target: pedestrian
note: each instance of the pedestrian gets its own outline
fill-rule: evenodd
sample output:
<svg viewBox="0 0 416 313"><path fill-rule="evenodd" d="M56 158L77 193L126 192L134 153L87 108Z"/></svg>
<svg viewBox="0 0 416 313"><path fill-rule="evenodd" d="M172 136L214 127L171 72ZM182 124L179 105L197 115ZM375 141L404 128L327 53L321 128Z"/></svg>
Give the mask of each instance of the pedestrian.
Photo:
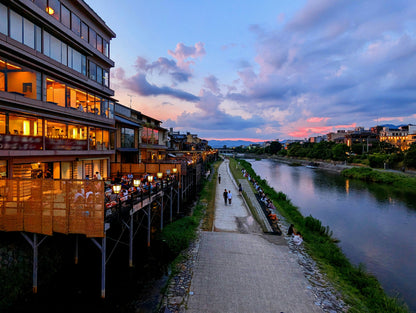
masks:
<svg viewBox="0 0 416 313"><path fill-rule="evenodd" d="M220 185L221 182L221 174L218 175L218 181Z"/></svg>
<svg viewBox="0 0 416 313"><path fill-rule="evenodd" d="M296 232L298 233L294 233L293 238L293 242L297 245L299 246L303 241L303 238L300 232Z"/></svg>
<svg viewBox="0 0 416 313"><path fill-rule="evenodd" d="M224 189L223 196L225 205L227 205L227 203L228 193L226 189Z"/></svg>
<svg viewBox="0 0 416 313"><path fill-rule="evenodd" d="M232 199L232 194L230 189L228 192L228 196L227 194L229 204L231 205Z"/></svg>
<svg viewBox="0 0 416 313"><path fill-rule="evenodd" d="M239 193L241 197L242 194L242 187L241 182L238 187Z"/></svg>

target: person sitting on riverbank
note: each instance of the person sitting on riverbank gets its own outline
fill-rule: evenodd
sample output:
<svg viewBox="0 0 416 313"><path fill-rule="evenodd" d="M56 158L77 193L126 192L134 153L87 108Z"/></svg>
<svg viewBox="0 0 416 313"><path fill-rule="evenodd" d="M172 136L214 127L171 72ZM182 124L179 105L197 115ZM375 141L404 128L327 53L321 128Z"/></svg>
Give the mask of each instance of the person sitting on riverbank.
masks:
<svg viewBox="0 0 416 313"><path fill-rule="evenodd" d="M294 232L294 226L295 225L291 224L288 229L287 235L292 236Z"/></svg>
<svg viewBox="0 0 416 313"><path fill-rule="evenodd" d="M300 232L296 232L298 233L294 233L293 238L293 242L297 245L299 246L303 241L303 238Z"/></svg>

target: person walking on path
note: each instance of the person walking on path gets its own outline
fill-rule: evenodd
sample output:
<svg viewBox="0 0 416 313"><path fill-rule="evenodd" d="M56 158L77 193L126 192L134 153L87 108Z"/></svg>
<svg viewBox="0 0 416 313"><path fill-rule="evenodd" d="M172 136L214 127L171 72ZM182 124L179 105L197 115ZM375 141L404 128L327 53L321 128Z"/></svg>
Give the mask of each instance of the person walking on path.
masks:
<svg viewBox="0 0 416 313"><path fill-rule="evenodd" d="M238 186L238 188L240 196L242 195L242 187L241 182Z"/></svg>
<svg viewBox="0 0 416 313"><path fill-rule="evenodd" d="M231 190L228 190L228 195L227 195L230 206L232 202L232 195Z"/></svg>
<svg viewBox="0 0 416 313"><path fill-rule="evenodd" d="M218 182L220 185L221 181L221 174L219 174L218 177Z"/></svg>
<svg viewBox="0 0 416 313"><path fill-rule="evenodd" d="M225 205L227 205L227 201L228 195L227 189L224 189L223 196Z"/></svg>

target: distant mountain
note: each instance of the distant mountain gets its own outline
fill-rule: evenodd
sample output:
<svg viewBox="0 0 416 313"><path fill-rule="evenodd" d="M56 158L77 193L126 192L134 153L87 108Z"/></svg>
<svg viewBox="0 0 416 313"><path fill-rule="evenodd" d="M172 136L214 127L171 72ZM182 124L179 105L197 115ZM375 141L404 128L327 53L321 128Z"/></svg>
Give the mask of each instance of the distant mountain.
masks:
<svg viewBox="0 0 416 313"><path fill-rule="evenodd" d="M213 148L222 148L225 146L224 145L228 148L236 147L244 145L245 146L247 146L251 144L255 144L259 142L246 141L242 140L223 140L225 141L219 140L209 140L207 144Z"/></svg>

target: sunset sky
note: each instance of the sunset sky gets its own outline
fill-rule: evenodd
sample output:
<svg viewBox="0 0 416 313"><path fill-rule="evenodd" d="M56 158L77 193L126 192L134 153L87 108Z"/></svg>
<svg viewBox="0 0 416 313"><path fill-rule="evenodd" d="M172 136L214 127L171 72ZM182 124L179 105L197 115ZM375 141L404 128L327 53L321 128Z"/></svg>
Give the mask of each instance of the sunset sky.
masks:
<svg viewBox="0 0 416 313"><path fill-rule="evenodd" d="M204 139L243 139L257 141L307 138L342 129L352 129L357 126L369 127L381 124L416 124L416 1L390 0L353 1L349 0L278 1L274 0L215 0L205 1L173 0L118 0L85 0L118 36L111 43L111 58L117 63L111 73L111 88L115 90L115 97L121 103L162 121L162 127L193 133Z"/></svg>

